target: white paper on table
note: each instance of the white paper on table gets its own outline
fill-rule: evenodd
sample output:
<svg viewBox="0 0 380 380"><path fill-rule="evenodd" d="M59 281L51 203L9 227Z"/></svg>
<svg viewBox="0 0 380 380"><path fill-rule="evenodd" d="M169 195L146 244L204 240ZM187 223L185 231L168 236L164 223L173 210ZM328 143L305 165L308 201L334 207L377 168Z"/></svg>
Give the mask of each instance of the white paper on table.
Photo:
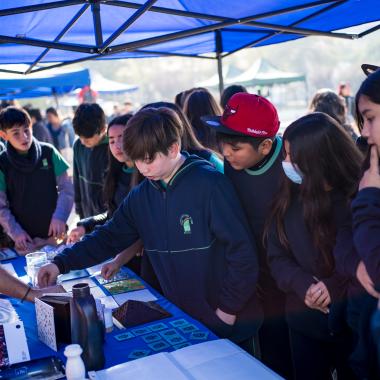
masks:
<svg viewBox="0 0 380 380"><path fill-rule="evenodd" d="M186 375L180 367L173 361L168 353L159 353L115 366L108 369L95 372L89 372L89 378L92 380L114 380L127 379L150 380L191 380L192 378Z"/></svg>
<svg viewBox="0 0 380 380"><path fill-rule="evenodd" d="M0 299L0 324L11 323L16 322L20 320L13 306L9 300L5 299Z"/></svg>
<svg viewBox="0 0 380 380"><path fill-rule="evenodd" d="M143 290L138 290L124 293L115 295L113 295L114 298L119 305L121 305L127 301L130 300L140 301L145 302L154 301L158 299L147 289L141 289Z"/></svg>
<svg viewBox="0 0 380 380"><path fill-rule="evenodd" d="M66 291L71 291L73 286L80 283L86 283L88 284L90 288L95 287L97 286L95 282L90 278L81 278L79 279L75 279L63 282L61 284Z"/></svg>
<svg viewBox="0 0 380 380"><path fill-rule="evenodd" d="M6 343L6 347L8 355L9 360L9 364L13 364L30 360L30 356L29 352L23 323L20 321L13 323L8 323L1 325L3 329Z"/></svg>
<svg viewBox="0 0 380 380"><path fill-rule="evenodd" d="M91 276L95 274L100 274L101 269L103 265L112 260L108 260L104 262L93 266L86 269Z"/></svg>
<svg viewBox="0 0 380 380"><path fill-rule="evenodd" d="M102 298L106 296L106 295L101 288L100 288L96 286L97 287L92 287L90 288L90 292L96 300L97 297L98 298Z"/></svg>
<svg viewBox="0 0 380 380"><path fill-rule="evenodd" d="M195 380L250 380L254 379L265 380L278 380L282 378L256 359L228 340L226 339L221 339L202 343L195 345L189 346L171 353L172 356L182 368L188 371Z"/></svg>
<svg viewBox="0 0 380 380"><path fill-rule="evenodd" d="M119 307L119 306L116 302L112 296L108 296L100 298L101 303L107 308L112 309Z"/></svg>
<svg viewBox="0 0 380 380"><path fill-rule="evenodd" d="M7 263L5 264L1 264L1 267L10 274L15 277L17 277L17 274L12 264L11 263Z"/></svg>

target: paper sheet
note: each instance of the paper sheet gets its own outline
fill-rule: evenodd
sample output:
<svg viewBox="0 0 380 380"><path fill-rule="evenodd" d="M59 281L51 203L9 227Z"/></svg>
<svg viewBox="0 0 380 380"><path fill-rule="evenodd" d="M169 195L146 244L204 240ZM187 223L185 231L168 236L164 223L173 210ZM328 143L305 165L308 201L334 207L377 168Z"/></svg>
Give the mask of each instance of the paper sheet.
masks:
<svg viewBox="0 0 380 380"><path fill-rule="evenodd" d="M133 300L145 302L154 301L158 299L147 289L142 289L144 290L139 290L125 293L119 294L113 296L116 302L120 305L129 300Z"/></svg>
<svg viewBox="0 0 380 380"><path fill-rule="evenodd" d="M122 379L155 380L187 380L191 379L173 362L168 353L160 353L155 355L149 356L143 358L118 365L105 370L94 372L89 372L90 379L95 380L118 380Z"/></svg>
<svg viewBox="0 0 380 380"><path fill-rule="evenodd" d="M279 380L283 378L276 374L256 359L228 340L226 339L210 341L195 345L189 346L171 353L172 357L178 362L180 366L186 370L197 380L248 380L252 379L269 380Z"/></svg>

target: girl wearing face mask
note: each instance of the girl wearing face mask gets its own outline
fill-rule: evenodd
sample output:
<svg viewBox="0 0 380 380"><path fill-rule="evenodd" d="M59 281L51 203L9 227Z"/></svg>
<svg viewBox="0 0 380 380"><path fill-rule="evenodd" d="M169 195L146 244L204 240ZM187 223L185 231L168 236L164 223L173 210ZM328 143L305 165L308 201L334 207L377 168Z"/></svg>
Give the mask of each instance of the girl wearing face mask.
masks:
<svg viewBox="0 0 380 380"><path fill-rule="evenodd" d="M348 366L348 355L350 351L350 335L345 327L343 301L348 278L338 274L335 267L334 252L340 245L337 237L340 226L344 224L350 209L350 199L354 195L360 173L361 155L348 135L334 119L323 113L312 113L297 120L288 127L284 134L284 174L281 187L274 201L272 211L267 224L268 259L272 274L278 285L286 294L286 311L289 328L294 368L296 379L320 380L331 379L331 374L334 369L338 372L338 379L349 379L353 378Z"/></svg>

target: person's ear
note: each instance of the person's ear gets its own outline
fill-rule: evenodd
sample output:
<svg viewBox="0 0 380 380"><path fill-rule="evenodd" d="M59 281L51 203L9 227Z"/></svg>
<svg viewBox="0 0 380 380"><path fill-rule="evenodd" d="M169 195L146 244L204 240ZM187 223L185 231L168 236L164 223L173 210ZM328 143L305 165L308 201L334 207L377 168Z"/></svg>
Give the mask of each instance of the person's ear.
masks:
<svg viewBox="0 0 380 380"><path fill-rule="evenodd" d="M266 139L259 145L258 150L260 154L265 155L265 156L269 154L271 150L273 145L273 141L270 139Z"/></svg>
<svg viewBox="0 0 380 380"><path fill-rule="evenodd" d="M1 130L0 131L0 136L3 140L8 141L8 138L7 133Z"/></svg>
<svg viewBox="0 0 380 380"><path fill-rule="evenodd" d="M174 142L169 148L168 151L171 158L175 158L180 152L180 144L178 142Z"/></svg>

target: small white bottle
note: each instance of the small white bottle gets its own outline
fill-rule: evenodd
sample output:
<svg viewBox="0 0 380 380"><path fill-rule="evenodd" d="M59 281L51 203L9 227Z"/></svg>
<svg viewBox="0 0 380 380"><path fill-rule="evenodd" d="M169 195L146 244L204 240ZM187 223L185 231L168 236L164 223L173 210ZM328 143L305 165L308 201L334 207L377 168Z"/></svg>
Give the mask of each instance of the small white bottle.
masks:
<svg viewBox="0 0 380 380"><path fill-rule="evenodd" d="M107 333L112 331L113 329L113 320L112 309L110 308L105 307L104 312L104 318L105 328Z"/></svg>
<svg viewBox="0 0 380 380"><path fill-rule="evenodd" d="M82 347L78 344L73 344L66 346L64 354L67 358L66 367L65 371L67 380L82 380L86 379L86 372L84 363L81 357L82 351Z"/></svg>

